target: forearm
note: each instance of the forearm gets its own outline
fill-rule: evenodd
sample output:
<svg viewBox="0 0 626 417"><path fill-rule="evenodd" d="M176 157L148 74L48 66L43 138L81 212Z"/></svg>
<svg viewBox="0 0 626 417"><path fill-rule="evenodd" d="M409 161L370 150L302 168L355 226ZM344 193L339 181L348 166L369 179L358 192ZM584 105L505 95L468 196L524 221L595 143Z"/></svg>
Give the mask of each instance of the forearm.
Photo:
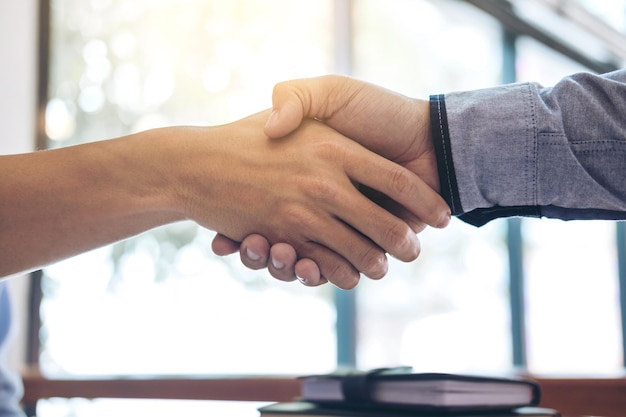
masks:
<svg viewBox="0 0 626 417"><path fill-rule="evenodd" d="M626 218L626 178L623 174L626 163L626 118L623 110L626 106L626 71L600 76L581 74L566 78L552 88L543 88L536 84L517 84L470 92L448 94L431 99L431 114L433 122L444 129L432 129L439 148L438 157L442 190L454 213L470 223L480 225L494 218L517 215L554 217L564 219L608 218L613 219Z"/></svg>
<svg viewBox="0 0 626 417"><path fill-rule="evenodd" d="M148 229L180 219L182 215L174 210L171 196L167 193L169 177L167 171L152 175L151 170L165 170L161 156L151 154L151 149L158 149L145 142L162 139L153 137L153 131L133 136L61 149L0 157L0 202L0 276L31 270L61 259L135 235Z"/></svg>

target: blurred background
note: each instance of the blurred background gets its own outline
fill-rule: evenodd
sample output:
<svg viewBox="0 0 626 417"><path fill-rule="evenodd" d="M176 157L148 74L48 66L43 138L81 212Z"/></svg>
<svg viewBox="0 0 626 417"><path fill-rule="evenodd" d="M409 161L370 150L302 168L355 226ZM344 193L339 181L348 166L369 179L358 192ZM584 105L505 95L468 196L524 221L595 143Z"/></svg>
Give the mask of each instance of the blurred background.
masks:
<svg viewBox="0 0 626 417"><path fill-rule="evenodd" d="M515 366L539 374L611 374L622 371L624 347L620 298L620 263L625 257L622 228L611 221L566 222L541 219L498 220L478 229L456 220L445 230L427 230L420 235L423 251L418 261L406 264L392 259L388 276L377 282L364 278L354 291L340 291L328 284L314 289L275 280L267 272L244 269L237 256L215 257L209 247L214 234L187 222L170 225L51 266L32 276L33 289L15 289L18 307L31 329L20 338L21 360L36 364L51 377L142 375L294 375L329 372L340 366L375 367L411 364L417 371L506 371ZM511 1L411 0L228 0L45 0L34 6L44 7L37 72L32 76L39 84L40 124L34 128L38 148L53 148L104 139L165 125L211 125L227 123L271 106L272 85L288 79L341 72L414 97L488 87L508 82L535 81L547 86L577 71L603 72L623 66L626 58L626 1L540 0ZM39 417L117 415L149 414L154 416L174 414L163 402L51 399L38 404ZM206 415L209 404L187 402L176 405L177 414ZM4 39L5 50L16 47Z"/></svg>

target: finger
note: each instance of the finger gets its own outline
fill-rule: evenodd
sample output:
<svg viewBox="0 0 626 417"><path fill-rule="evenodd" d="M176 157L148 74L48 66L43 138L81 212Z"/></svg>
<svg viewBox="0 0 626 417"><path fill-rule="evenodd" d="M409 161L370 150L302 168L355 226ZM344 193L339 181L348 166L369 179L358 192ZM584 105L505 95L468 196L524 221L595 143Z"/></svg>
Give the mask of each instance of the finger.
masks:
<svg viewBox="0 0 626 417"><path fill-rule="evenodd" d="M256 270L266 268L270 251L270 243L262 236L257 234L253 234L246 237L242 242L240 248L240 258L242 263L248 268Z"/></svg>
<svg viewBox="0 0 626 417"><path fill-rule="evenodd" d="M236 241L232 240L225 236L221 234L217 234L214 238L212 242L212 250L216 255L220 256L224 256L229 255L238 251L240 247L240 243Z"/></svg>
<svg viewBox="0 0 626 417"><path fill-rule="evenodd" d="M382 193L361 184L359 184L358 188L361 193L374 202L408 224L411 229L417 234L423 231L428 226L419 219L412 213L403 206L392 200Z"/></svg>
<svg viewBox="0 0 626 417"><path fill-rule="evenodd" d="M294 98L273 109L264 128L264 133L271 138L279 138L285 136L298 128L304 117L303 111L297 98Z"/></svg>
<svg viewBox="0 0 626 417"><path fill-rule="evenodd" d="M392 214L386 210L376 205L367 205L361 201L357 207L361 207L358 214L352 211L347 211L345 215L339 214L340 218L344 218L357 230L358 230L370 239L379 247L394 257L405 262L411 262L418 258L421 250L420 242L416 234L407 223ZM350 260L357 265L363 263L367 263L367 259L360 259L357 261L352 261L352 255L348 255ZM371 278L379 278L383 276L369 274L364 270L360 270ZM360 252L365 257L373 256L365 252Z"/></svg>
<svg viewBox="0 0 626 417"><path fill-rule="evenodd" d="M413 231L414 233L418 234L425 230L427 226L425 223L420 220L412 213L404 207L400 205L395 202L390 200L384 207L399 218L406 222Z"/></svg>
<svg viewBox="0 0 626 417"><path fill-rule="evenodd" d="M321 274L333 283L333 279L329 275L342 275L346 273L345 266L349 266L353 270L362 273L372 279L380 279L387 273L388 265L386 254L389 250L378 245L371 239L340 219L332 217L328 218L321 217L313 218L300 219L294 218L293 223L301 225L298 232L301 236L298 242L292 242L299 256L313 259L320 266ZM362 209L376 208L380 217L386 220L380 226L368 226L375 231L374 236L387 234L387 224L394 223L406 230L407 239L418 240L406 224L372 202L354 190L345 194L346 203L342 200L341 204L346 206L343 210L347 218L351 216L358 217L357 223L368 224L372 219L361 213ZM310 248L313 242L318 242L314 254L328 253L328 257L338 257L342 262L331 262L324 264L320 261L325 255L314 256L306 252L303 248ZM395 247L390 246L391 251L395 254ZM324 253L317 246L324 248ZM342 211L341 206L336 209ZM419 249L419 242L415 246Z"/></svg>
<svg viewBox="0 0 626 417"><path fill-rule="evenodd" d="M295 266L297 259L297 255L295 250L291 245L284 243L273 244L270 250L268 266L268 270L272 276L282 281L293 281L296 279Z"/></svg>
<svg viewBox="0 0 626 417"><path fill-rule="evenodd" d="M325 283L328 281L323 277L321 276L321 272L319 267L316 262L308 258L304 258L297 261L295 265L295 273L299 281L303 284L307 286L317 286Z"/></svg>
<svg viewBox="0 0 626 417"><path fill-rule="evenodd" d="M342 289L349 289L353 288L358 284L360 277L359 271L347 260L333 250L314 242L307 242L298 247L298 254L306 259L300 259L296 265L296 274L302 283L308 286L315 286L323 284L327 281ZM314 264L319 270L319 275L316 274ZM311 262L305 261L307 258Z"/></svg>
<svg viewBox="0 0 626 417"><path fill-rule="evenodd" d="M339 192L333 191L315 193L320 204L333 207L333 212L339 221L335 223L324 224L323 219L310 225L315 227L318 233L310 235L310 240L316 241L339 253L370 278L378 278L383 275L371 275L375 271L381 271L376 263L383 260L377 255L377 251L381 250L388 253L396 258L407 262L415 260L419 256L420 246L416 234L407 223L373 202L355 189L350 182L348 186ZM341 198L337 199L338 194Z"/></svg>
<svg viewBox="0 0 626 417"><path fill-rule="evenodd" d="M361 147L354 143L355 149L346 159L346 172L353 180L379 191L408 209L418 218L430 226L441 228L446 226L450 220L450 208L443 198L420 178L409 170L371 152L363 152Z"/></svg>

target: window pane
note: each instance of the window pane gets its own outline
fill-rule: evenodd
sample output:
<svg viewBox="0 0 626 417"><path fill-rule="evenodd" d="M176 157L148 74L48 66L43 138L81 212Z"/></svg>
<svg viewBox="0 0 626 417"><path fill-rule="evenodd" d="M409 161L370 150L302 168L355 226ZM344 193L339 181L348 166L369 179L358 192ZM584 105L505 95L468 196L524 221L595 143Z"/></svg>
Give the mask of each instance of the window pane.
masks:
<svg viewBox="0 0 626 417"><path fill-rule="evenodd" d="M576 3L594 16L598 18L614 29L622 33L626 33L626 1L624 0L599 1L591 0L572 0L573 3Z"/></svg>
<svg viewBox="0 0 626 417"><path fill-rule="evenodd" d="M266 373L302 373L330 371L335 365L335 316L330 285L316 289L275 281L266 271L257 272L246 270L235 256L224 259L213 256L210 250L213 234L190 223L178 223L52 266L45 270L41 366L46 374L65 375L103 374ZM294 2L287 0L258 1L155 0L52 0L52 44L47 129L52 147L104 139L162 125L183 124L213 125L228 122L271 106L271 90L277 81L331 72L332 60L332 5L330 1Z"/></svg>
<svg viewBox="0 0 626 417"><path fill-rule="evenodd" d="M421 234L422 252L418 261L408 264L392 261L389 275L379 282L363 281L359 288L359 362L368 367L403 364L412 365L416 370L457 372L466 371L498 371L509 368L511 363L510 329L505 231L506 222L496 221L478 229L456 220L445 230L427 230Z"/></svg>
<svg viewBox="0 0 626 417"><path fill-rule="evenodd" d="M556 53L551 49L528 37L520 37L517 42L517 77L519 82L538 82L546 87L552 86L565 76L571 74L578 72L588 71L587 68L572 61L568 58Z"/></svg>
<svg viewBox="0 0 626 417"><path fill-rule="evenodd" d="M615 224L611 222L564 222L552 220L524 222L524 235L526 246L525 269L526 273L528 346L529 370L540 373L595 373L619 371L622 367L621 337L615 237Z"/></svg>
<svg viewBox="0 0 626 417"><path fill-rule="evenodd" d="M419 370L458 371L478 368L499 370L510 367L511 358L505 222L496 221L480 229L469 226L458 220L454 220L446 230L428 230L420 234L422 253L416 262L407 264L392 260L388 276L381 281L362 280L358 288L358 364L365 368L403 364L410 365ZM501 62L500 29L496 22L471 6L456 1L390 0L368 0L355 3L355 75L413 97L428 98L429 94L444 93L458 89L471 89L495 85L501 81Z"/></svg>
<svg viewBox="0 0 626 417"><path fill-rule="evenodd" d="M356 76L414 97L426 98L431 94L448 92L459 89L468 89L492 86L501 80L501 56L500 27L495 20L471 6L462 2L447 0L362 0L354 4L355 25L354 30L355 58L354 71Z"/></svg>

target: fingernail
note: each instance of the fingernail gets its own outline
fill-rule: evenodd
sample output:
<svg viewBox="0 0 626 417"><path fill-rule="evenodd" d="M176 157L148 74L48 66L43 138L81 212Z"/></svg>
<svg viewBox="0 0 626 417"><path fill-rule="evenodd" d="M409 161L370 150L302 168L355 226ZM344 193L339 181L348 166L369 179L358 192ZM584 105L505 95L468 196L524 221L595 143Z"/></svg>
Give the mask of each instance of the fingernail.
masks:
<svg viewBox="0 0 626 417"><path fill-rule="evenodd" d="M271 260L271 261L274 268L279 270L284 268L285 264L274 259Z"/></svg>
<svg viewBox="0 0 626 417"><path fill-rule="evenodd" d="M248 248L246 248L246 256L250 259L254 261L257 261L261 259L261 255L258 254L252 251Z"/></svg>
<svg viewBox="0 0 626 417"><path fill-rule="evenodd" d="M266 123L265 127L267 127L276 123L278 119L279 114L278 110L273 110L271 114Z"/></svg>
<svg viewBox="0 0 626 417"><path fill-rule="evenodd" d="M297 278L302 284L307 285L307 280L304 278L297 275L296 276Z"/></svg>

